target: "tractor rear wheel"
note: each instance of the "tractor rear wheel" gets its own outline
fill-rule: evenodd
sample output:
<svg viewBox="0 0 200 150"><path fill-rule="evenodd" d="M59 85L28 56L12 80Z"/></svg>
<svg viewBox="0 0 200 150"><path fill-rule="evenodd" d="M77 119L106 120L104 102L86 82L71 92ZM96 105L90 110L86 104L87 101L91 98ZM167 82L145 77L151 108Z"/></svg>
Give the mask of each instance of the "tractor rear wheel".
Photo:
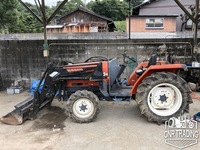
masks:
<svg viewBox="0 0 200 150"><path fill-rule="evenodd" d="M159 124L168 120L172 117L176 117L184 113L189 111L188 108L189 103L193 103L190 94L190 90L186 82L180 77L175 74L168 72L158 72L146 78L143 81L138 87L136 97L136 101L140 109L142 114L147 117L148 120L151 121L157 122Z"/></svg>
<svg viewBox="0 0 200 150"><path fill-rule="evenodd" d="M80 90L72 94L69 98L67 102L67 111L69 115L70 118L74 121L80 123L85 123L92 122L97 116L100 111L100 106L98 97L92 92L86 90L80 91Z"/></svg>

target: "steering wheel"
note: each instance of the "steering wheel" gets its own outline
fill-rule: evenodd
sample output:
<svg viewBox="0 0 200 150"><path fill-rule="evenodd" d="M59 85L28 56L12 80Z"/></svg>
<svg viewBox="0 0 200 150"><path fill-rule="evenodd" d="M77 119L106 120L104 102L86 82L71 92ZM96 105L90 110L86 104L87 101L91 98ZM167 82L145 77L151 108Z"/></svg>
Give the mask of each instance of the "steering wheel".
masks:
<svg viewBox="0 0 200 150"><path fill-rule="evenodd" d="M102 61L108 61L108 58L101 56L94 56L89 58L84 62L89 62Z"/></svg>
<svg viewBox="0 0 200 150"><path fill-rule="evenodd" d="M125 58L127 58L133 62L137 62L137 61L133 59L126 55L126 53L121 55L125 56L124 57L124 61L125 63Z"/></svg>

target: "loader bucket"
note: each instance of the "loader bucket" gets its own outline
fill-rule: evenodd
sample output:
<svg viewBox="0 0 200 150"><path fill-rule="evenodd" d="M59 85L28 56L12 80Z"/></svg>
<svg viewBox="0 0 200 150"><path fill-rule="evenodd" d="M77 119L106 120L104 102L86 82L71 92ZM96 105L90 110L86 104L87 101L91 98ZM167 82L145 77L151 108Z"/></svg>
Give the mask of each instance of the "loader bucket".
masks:
<svg viewBox="0 0 200 150"><path fill-rule="evenodd" d="M53 99L55 95L53 95L53 97L49 97L47 96L49 91L51 91L51 89L50 89L52 82L53 84L52 77L49 75L46 74L48 73L52 74L52 70L53 68L52 64L49 64L38 85L34 93L34 96L25 100L20 103L16 105L14 110L1 118L0 117L0 122L12 125L17 125L24 124L22 123L26 120L32 120L36 118L36 114L45 106L51 103ZM41 92L38 92L39 89L43 81L44 79L44 85L45 85Z"/></svg>
<svg viewBox="0 0 200 150"><path fill-rule="evenodd" d="M31 109L33 105L33 98L30 98L20 103L15 106L15 110L14 110L6 115L0 118L0 122L7 124L14 125L18 125L22 124L25 120L30 119L32 119L33 118L31 114L32 114L31 111L33 109Z"/></svg>
<svg viewBox="0 0 200 150"><path fill-rule="evenodd" d="M17 115L14 111L10 113L9 113L1 118L0 121L3 123L13 125L19 125L23 123L23 121L22 116Z"/></svg>

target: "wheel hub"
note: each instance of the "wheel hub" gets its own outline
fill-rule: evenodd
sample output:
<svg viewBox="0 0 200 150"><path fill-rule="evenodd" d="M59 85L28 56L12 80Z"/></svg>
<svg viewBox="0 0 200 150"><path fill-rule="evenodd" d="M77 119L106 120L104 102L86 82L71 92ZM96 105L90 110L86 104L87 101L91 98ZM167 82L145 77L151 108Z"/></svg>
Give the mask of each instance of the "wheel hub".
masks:
<svg viewBox="0 0 200 150"><path fill-rule="evenodd" d="M73 111L76 116L80 118L84 118L82 119L90 117L93 113L94 111L94 105L89 99L85 98L81 98L77 100L76 100L73 105Z"/></svg>
<svg viewBox="0 0 200 150"><path fill-rule="evenodd" d="M160 95L160 99L159 99L161 102L162 103L167 101L168 97L166 97L165 93L164 95Z"/></svg>
<svg viewBox="0 0 200 150"><path fill-rule="evenodd" d="M168 87L159 87L155 89L152 92L151 103L153 108L158 109L167 109L172 107L174 102L174 90L172 88Z"/></svg>
<svg viewBox="0 0 200 150"><path fill-rule="evenodd" d="M81 111L86 112L84 111L88 109L87 106L88 105L81 104L83 105L79 106L80 110Z"/></svg>

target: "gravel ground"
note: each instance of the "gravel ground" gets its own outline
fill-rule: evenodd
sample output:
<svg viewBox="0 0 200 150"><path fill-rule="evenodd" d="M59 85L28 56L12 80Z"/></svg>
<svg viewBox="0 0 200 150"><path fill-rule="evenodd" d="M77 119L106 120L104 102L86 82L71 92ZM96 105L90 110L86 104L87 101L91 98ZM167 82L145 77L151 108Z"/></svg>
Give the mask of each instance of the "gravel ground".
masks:
<svg viewBox="0 0 200 150"><path fill-rule="evenodd" d="M164 124L160 125L160 126L155 123L148 122L140 113L135 101L127 102L109 102L101 101L101 111L94 123L80 124L72 122L65 113L64 106L55 99L53 102L53 107L49 109L45 108L39 112L36 119L32 121L26 121L23 125L15 126L0 123L0 150L27 150L31 149L38 150L112 150L129 150L133 149L140 150L156 149L161 150L175 150L176 148L166 144L164 136L165 128ZM29 93L25 91L20 94L9 95L4 91L0 93L0 117L13 110L13 106L29 97ZM193 103L190 108L190 114L192 115L200 111L200 100L194 98ZM192 150L200 149L200 139L198 139L199 142L195 145L191 146L185 149ZM200 126L197 131L200 133ZM199 93L195 93L196 95L200 95Z"/></svg>

